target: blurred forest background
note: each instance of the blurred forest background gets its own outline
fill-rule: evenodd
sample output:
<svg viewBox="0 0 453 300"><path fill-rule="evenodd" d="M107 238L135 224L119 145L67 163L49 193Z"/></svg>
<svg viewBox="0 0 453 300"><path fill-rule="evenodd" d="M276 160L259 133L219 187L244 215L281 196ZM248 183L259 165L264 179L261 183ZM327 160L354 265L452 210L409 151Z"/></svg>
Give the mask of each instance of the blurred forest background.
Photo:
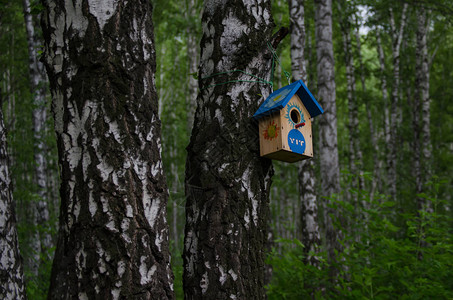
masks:
<svg viewBox="0 0 453 300"><path fill-rule="evenodd" d="M307 250L303 235L306 210L302 209L299 165L275 162L271 196L271 223L272 241L267 262L272 266L272 279L267 287L270 299L302 299L306 297L372 298L453 299L453 200L453 4L448 0L388 1L351 0L333 2L333 35L341 192L327 200L321 197L323 188L320 177L316 122L314 126L315 150L313 161L320 244ZM59 170L49 95L46 78L35 80L43 70L29 68L33 59L38 59L42 51L42 40L39 22L40 4L34 1L0 0L0 76L1 102L8 134L8 144L21 254L24 260L27 292L30 299L46 298L57 231L59 207ZM164 166L170 195L168 206L172 260L177 297L182 297L182 262L181 255L185 221L184 177L186 154L196 104L198 63L202 0L153 0L157 69L156 79L159 98L159 112L162 124ZM316 98L316 60L314 3L305 0L305 55L308 86ZM328 274L325 216L327 211L335 211L334 228L339 234L342 251L336 255L342 274L335 283L330 280ZM290 26L288 1L273 0L273 17L277 27ZM290 39L288 35L277 49L284 70L291 70ZM274 91L287 83L283 70L277 67ZM390 137L393 130L397 143L392 145ZM323 291L318 286L331 287Z"/></svg>

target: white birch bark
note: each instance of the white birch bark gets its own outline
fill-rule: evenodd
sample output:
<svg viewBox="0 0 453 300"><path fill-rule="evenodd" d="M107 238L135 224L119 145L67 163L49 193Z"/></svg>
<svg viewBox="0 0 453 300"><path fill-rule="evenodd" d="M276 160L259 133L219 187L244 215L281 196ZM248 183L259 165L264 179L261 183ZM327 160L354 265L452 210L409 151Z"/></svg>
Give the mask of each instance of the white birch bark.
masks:
<svg viewBox="0 0 453 300"><path fill-rule="evenodd" d="M422 75L420 74L422 71L421 61L422 61L419 45L419 31L417 31L416 63L415 70L415 92L412 102L409 94L408 97L409 106L412 110L412 127L413 139L411 144L412 156L412 174L415 178L415 193L418 194L422 192L421 164L420 157L421 159L421 153L420 142L422 126L420 122L421 106L421 92L422 88L421 86ZM417 205L420 210L423 205L424 200L417 196ZM408 90L411 88L408 84Z"/></svg>
<svg viewBox="0 0 453 300"><path fill-rule="evenodd" d="M196 16L198 12L196 5L196 0L187 0L187 12L186 19L188 20L187 39L187 52L189 68L189 74L197 73L198 69L199 59L199 43L197 43L197 32L194 27L196 26L190 20ZM198 93L198 80L194 78L191 74L188 78L187 110L187 123L188 131L190 132L192 128L193 124L196 107L196 101Z"/></svg>
<svg viewBox="0 0 453 300"><path fill-rule="evenodd" d="M15 131L16 121L15 109L16 107L16 93L13 92L13 87L12 85L15 80L14 75L12 74L10 69L7 69L4 74L4 80L2 80L3 84L4 84L3 89L6 93L7 97L6 98L7 106L5 114L7 122L5 125L5 128L10 131ZM14 162L14 155L10 158L12 165ZM10 54L13 58L15 54Z"/></svg>
<svg viewBox="0 0 453 300"><path fill-rule="evenodd" d="M170 166L171 176L173 179L171 186L173 195L176 195L178 192L183 190L182 184L180 184L178 168L177 161L178 141L175 137L171 137L173 138L173 143L170 143L169 147L170 155L170 161L171 159ZM174 249L179 250L179 237L180 237L178 229L179 210L179 206L177 204L178 198L173 196L172 203L172 237L174 245ZM172 112L171 120L176 120L176 115ZM173 132L177 132L177 128L174 122L173 128Z"/></svg>
<svg viewBox="0 0 453 300"><path fill-rule="evenodd" d="M357 22L355 32L357 52L357 56L360 70L360 76L362 91L364 98L365 105L368 121L371 142L374 150L373 157L373 178L370 191L370 202L373 200L376 189L379 186L380 178L379 174L382 167L382 161L379 156L380 151L378 141L377 135L372 116L372 108L370 102L366 99L367 91L365 72L361 51L361 41L359 29L360 29L359 25ZM386 87L385 83L384 85L385 89Z"/></svg>
<svg viewBox="0 0 453 300"><path fill-rule="evenodd" d="M204 2L199 77L201 81L190 144L187 148L188 154L186 166L186 222L184 248L184 291L186 299L265 299L265 248L268 236L269 192L272 173L271 160L259 158L258 125L250 120L261 101L269 95L271 90L269 85L257 82L246 82L254 79L244 73L231 71L239 69L269 81L272 57L268 47L268 41L275 46L276 39L272 38L273 23L270 8L270 1L255 0L227 1L208 0Z"/></svg>
<svg viewBox="0 0 453 300"><path fill-rule="evenodd" d="M419 166L419 170L416 174L416 189L417 193L421 193L426 183L431 178L432 149L430 129L430 107L429 84L430 75L429 64L427 39L429 27L429 19L425 8L420 7L417 14L418 18L416 38L417 38L416 47L416 83L415 101L419 102L415 113L419 121L421 113L421 122L414 121L414 132L417 131L418 138L417 143L419 147L417 153L419 150L418 159L422 162ZM421 198L418 198L418 208L429 212L433 211L430 203ZM420 148L420 143L424 146Z"/></svg>
<svg viewBox="0 0 453 300"><path fill-rule="evenodd" d="M161 119L163 114L164 103L167 103L169 97L168 96L168 92L164 84L161 84L159 91L158 108L158 114ZM160 75L159 76L160 82L164 83L164 77L165 71L164 69L165 67L163 63L159 65L158 66ZM166 52L166 47L165 43L161 46L161 50L159 54L159 57L164 57Z"/></svg>
<svg viewBox="0 0 453 300"><path fill-rule="evenodd" d="M3 115L1 107L2 104L0 100L0 298L9 300L22 299L26 299L22 262L22 259L20 255L16 225L15 212L15 205L12 197L11 186L11 182L9 174L9 165L6 142L6 132L3 120Z"/></svg>
<svg viewBox="0 0 453 300"><path fill-rule="evenodd" d="M356 69L354 63L354 58L352 48L351 36L353 32L351 19L352 17L347 10L344 8L345 2L337 2L341 17L341 24L340 24L343 42L343 52L345 60L347 87L348 111L349 150L349 166L352 176L352 189L357 190L364 190L363 165L363 156L359 141L360 137L359 126L356 87L356 76L355 78ZM365 207L365 201L359 201L359 197L358 193L351 193L347 193L355 207L357 215L361 215L363 210L359 207Z"/></svg>
<svg viewBox="0 0 453 300"><path fill-rule="evenodd" d="M314 256L310 256L309 253L317 253L321 241L318 220L318 213L317 196L315 190L315 186L316 180L314 168L314 161L311 159L302 161L298 166L298 180L300 195L300 215L301 243L305 246L304 251L308 263L314 265L318 265L318 259ZM305 44L306 36L305 23L304 0L289 0L289 5L291 28L290 26L291 42L291 60L292 76L295 81L301 79L307 84L307 78L305 50Z"/></svg>
<svg viewBox="0 0 453 300"><path fill-rule="evenodd" d="M291 52L291 61L292 75L295 80L302 80L307 84L307 71L305 53L305 42L306 38L305 21L305 13L304 8L305 4L305 0L289 0L290 28Z"/></svg>
<svg viewBox="0 0 453 300"><path fill-rule="evenodd" d="M380 28L376 28L377 47L380 66L381 78L381 87L384 106L384 137L385 145L387 145L387 154L388 152L388 146L390 143L391 138L390 135L390 106L387 87L387 81L385 73L386 73L385 60L384 53L382 45L381 34ZM388 183L388 180L383 183ZM381 181L385 181L382 178Z"/></svg>
<svg viewBox="0 0 453 300"><path fill-rule="evenodd" d="M47 166L45 138L46 106L46 90L47 80L45 72L44 65L39 61L37 51L42 44L35 33L35 27L33 18L31 14L30 0L23 0L24 15L28 46L30 82L30 91L33 97L33 109L32 113L34 144L34 152L35 168L33 180L37 190L38 201L33 203L34 225L36 226L32 248L33 248L32 260L28 262L30 270L35 276L38 275L38 271L42 256L46 256L52 245L51 237L47 229L50 216L49 214L47 189L48 183L46 170Z"/></svg>
<svg viewBox="0 0 453 300"><path fill-rule="evenodd" d="M392 95L390 107L389 126L390 139L388 145L388 158L387 162L388 174L388 181L389 193L393 200L396 200L397 192L397 152L398 148L397 145L398 141L397 131L399 114L400 84L400 50L403 37L404 29L406 25L406 19L407 3L404 3L401 16L400 24L398 30L396 27L394 14L392 8L389 9L390 15L390 22L392 33L392 46L393 68L393 76Z"/></svg>
<svg viewBox="0 0 453 300"><path fill-rule="evenodd" d="M170 267L166 208L168 193L161 161L161 134L155 78L156 65L152 18L152 8L149 1L122 1L67 0L63 1L44 1L43 29L45 40L45 63L49 77L53 99L52 104L62 180L59 234L52 271L49 299L173 299L173 277Z"/></svg>
<svg viewBox="0 0 453 300"><path fill-rule="evenodd" d="M317 62L318 86L318 99L324 110L324 114L318 121L320 129L320 157L322 185L322 189L324 197L332 197L340 191L340 177L337 138L336 96L335 89L334 60L332 37L332 0L315 0L315 14ZM336 215L337 212L328 207L324 207L324 215L326 235L326 243L328 254L330 261L335 260L335 250L342 250L338 241L341 234L333 228L333 221L330 215ZM331 199L327 198L326 203L331 203Z"/></svg>
<svg viewBox="0 0 453 300"><path fill-rule="evenodd" d="M277 199L274 199L279 202L279 208L278 212L280 215L280 220L281 220L279 229L277 232L278 236L284 239L289 239L289 234L288 229L291 221L290 208L290 201L288 196L284 187L280 187L278 190ZM285 182L287 179L287 175L280 172L280 178L281 182Z"/></svg>

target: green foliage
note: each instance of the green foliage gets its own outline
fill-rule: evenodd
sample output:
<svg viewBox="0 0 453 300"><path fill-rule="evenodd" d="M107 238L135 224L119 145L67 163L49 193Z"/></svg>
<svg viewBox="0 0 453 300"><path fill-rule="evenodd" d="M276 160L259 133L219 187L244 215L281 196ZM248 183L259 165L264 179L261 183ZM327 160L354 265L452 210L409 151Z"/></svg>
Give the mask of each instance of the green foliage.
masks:
<svg viewBox="0 0 453 300"><path fill-rule="evenodd" d="M50 277L52 265L52 258L55 251L55 247L51 247L53 248L47 249L46 253L40 253L40 260L41 262L38 276L36 276L28 270L25 270L24 272L27 279L26 283L27 295L29 299L40 300L47 299L47 295L50 284Z"/></svg>
<svg viewBox="0 0 453 300"><path fill-rule="evenodd" d="M268 255L266 263L271 265L273 269L272 280L271 284L267 286L267 294L270 299L308 299L314 296L318 299L323 294L319 287L328 285L327 279L328 277L327 268L319 268L305 263L306 258L302 255L304 247L298 239L280 239L275 242L280 244L283 250L280 254L275 248ZM324 262L325 253L317 253L316 255L321 262L323 262L323 267L328 265Z"/></svg>
<svg viewBox="0 0 453 300"><path fill-rule="evenodd" d="M184 299L184 295L182 282L183 274L183 263L182 259L181 252L179 249L175 249L174 247L174 243L171 244L171 249L170 249L172 254L171 259L171 266L174 276L174 285L175 299L178 300L182 300Z"/></svg>
<svg viewBox="0 0 453 300"><path fill-rule="evenodd" d="M319 268L304 263L304 258L301 254L303 246L297 241L279 241L284 244L293 244L297 247L279 254L274 251L270 253L268 261L273 266L274 272L272 283L268 287L269 299L305 299L313 296L318 299L448 299L453 297L453 234L451 230L453 219L442 211L446 202L435 197L442 186L439 182L433 182L430 194L418 195L432 204L433 212L419 211L412 213L396 214L397 205L382 195L371 202L365 191L359 194L368 206L361 214L357 214L355 208L348 203L336 200L333 205L342 218L360 230L348 231L341 227L345 236L342 242L345 248L338 256L337 261L333 266L340 272L337 278L328 278L329 265L323 260L324 253L317 254L321 261ZM398 217L404 219L404 226L397 226L395 221ZM340 224L336 223L337 229L340 229Z"/></svg>

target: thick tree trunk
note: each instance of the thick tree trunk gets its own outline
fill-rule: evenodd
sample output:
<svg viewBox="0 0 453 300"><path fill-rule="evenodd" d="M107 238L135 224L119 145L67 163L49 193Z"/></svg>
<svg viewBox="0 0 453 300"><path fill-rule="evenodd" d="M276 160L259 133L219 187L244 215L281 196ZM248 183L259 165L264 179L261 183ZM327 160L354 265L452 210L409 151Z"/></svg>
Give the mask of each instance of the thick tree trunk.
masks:
<svg viewBox="0 0 453 300"><path fill-rule="evenodd" d="M324 115L319 119L320 135L320 155L323 196L328 197L332 196L340 191L340 181L339 160L337 142L337 133L336 100L334 70L334 61L332 37L332 4L331 0L315 0L315 7L316 44L317 54L318 94L318 99L324 110ZM341 233L334 229L333 225L333 221L330 215L336 216L337 212L326 206L324 209L324 216L326 235L326 243L328 254L330 261L335 260L335 250L342 250L339 241ZM331 199L327 198L325 203L331 203Z"/></svg>
<svg viewBox="0 0 453 300"><path fill-rule="evenodd" d="M149 1L95 1L79 0L74 3L70 1L44 1L43 31L45 38L45 62L50 81L62 183L60 191L61 196L60 227L51 278L49 299L130 299L134 298L153 299L173 299L172 273L170 269L168 242L168 227L165 216L168 194L161 162L161 132L154 75L156 67L151 5Z"/></svg>
<svg viewBox="0 0 453 300"><path fill-rule="evenodd" d="M43 44L38 39L35 33L35 27L31 13L30 0L23 0L24 14L27 36L29 59L30 85L30 90L33 97L33 109L32 114L34 142L34 158L35 162L34 183L37 189L38 200L33 204L34 218L34 223L36 232L32 247L34 251L33 259L31 261L29 267L32 272L37 276L41 257L45 257L51 246L51 237L46 229L49 225L49 216L47 187L48 183L46 170L47 166L45 138L46 108L46 89L47 81L44 66L38 59L37 49Z"/></svg>
<svg viewBox="0 0 453 300"><path fill-rule="evenodd" d="M0 299L26 299L26 293L25 291L22 261L19 250L17 231L16 227L15 210L11 189L11 183L8 165L9 165L6 141L6 132L3 120L2 105L0 98Z"/></svg>
<svg viewBox="0 0 453 300"><path fill-rule="evenodd" d="M311 159L300 162L298 168L298 180L300 195L300 215L301 243L305 246L304 253L308 263L315 265L319 264L316 256L309 256L309 253L317 253L321 241L318 220L318 215L317 196L315 192L315 185L316 181L314 167L314 161ZM289 0L289 6L291 26L291 59L292 77L296 80L301 79L307 83L306 60L304 51L306 36L304 14L304 0Z"/></svg>
<svg viewBox="0 0 453 300"><path fill-rule="evenodd" d="M390 8L390 23L392 31L392 46L393 68L393 77L392 94L389 120L390 118L389 130L390 128L390 140L388 144L388 158L387 162L388 172L388 181L389 193L393 200L396 200L397 194L397 148L398 139L397 135L399 103L400 95L400 51L404 30L406 23L406 19L407 3L405 3L403 7L399 29L396 29L395 20L392 8Z"/></svg>
<svg viewBox="0 0 453 300"><path fill-rule="evenodd" d="M261 102L271 91L269 85L258 82L248 82L258 80L242 72L231 72L239 69L269 81L272 57L267 42L278 42L270 37L274 28L270 8L270 1L260 1L250 0L221 2L213 0L205 1L202 22L201 58L199 71L200 91L190 143L187 149L188 153L186 168L186 220L184 254L184 290L186 299L265 299L265 248L268 232L269 194L272 172L271 161L259 157L258 126L251 118Z"/></svg>

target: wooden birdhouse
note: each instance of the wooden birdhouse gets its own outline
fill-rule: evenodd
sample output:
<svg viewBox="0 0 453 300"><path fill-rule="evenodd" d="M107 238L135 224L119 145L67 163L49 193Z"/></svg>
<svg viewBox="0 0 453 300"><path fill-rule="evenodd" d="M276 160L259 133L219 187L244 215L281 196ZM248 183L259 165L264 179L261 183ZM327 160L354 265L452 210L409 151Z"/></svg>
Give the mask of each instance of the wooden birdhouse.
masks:
<svg viewBox="0 0 453 300"><path fill-rule="evenodd" d="M305 85L302 80L299 80L274 92L265 100L253 116L259 123L260 147L260 155L272 159L288 162L295 162L313 157L312 130L312 118L324 112L319 104Z"/></svg>

